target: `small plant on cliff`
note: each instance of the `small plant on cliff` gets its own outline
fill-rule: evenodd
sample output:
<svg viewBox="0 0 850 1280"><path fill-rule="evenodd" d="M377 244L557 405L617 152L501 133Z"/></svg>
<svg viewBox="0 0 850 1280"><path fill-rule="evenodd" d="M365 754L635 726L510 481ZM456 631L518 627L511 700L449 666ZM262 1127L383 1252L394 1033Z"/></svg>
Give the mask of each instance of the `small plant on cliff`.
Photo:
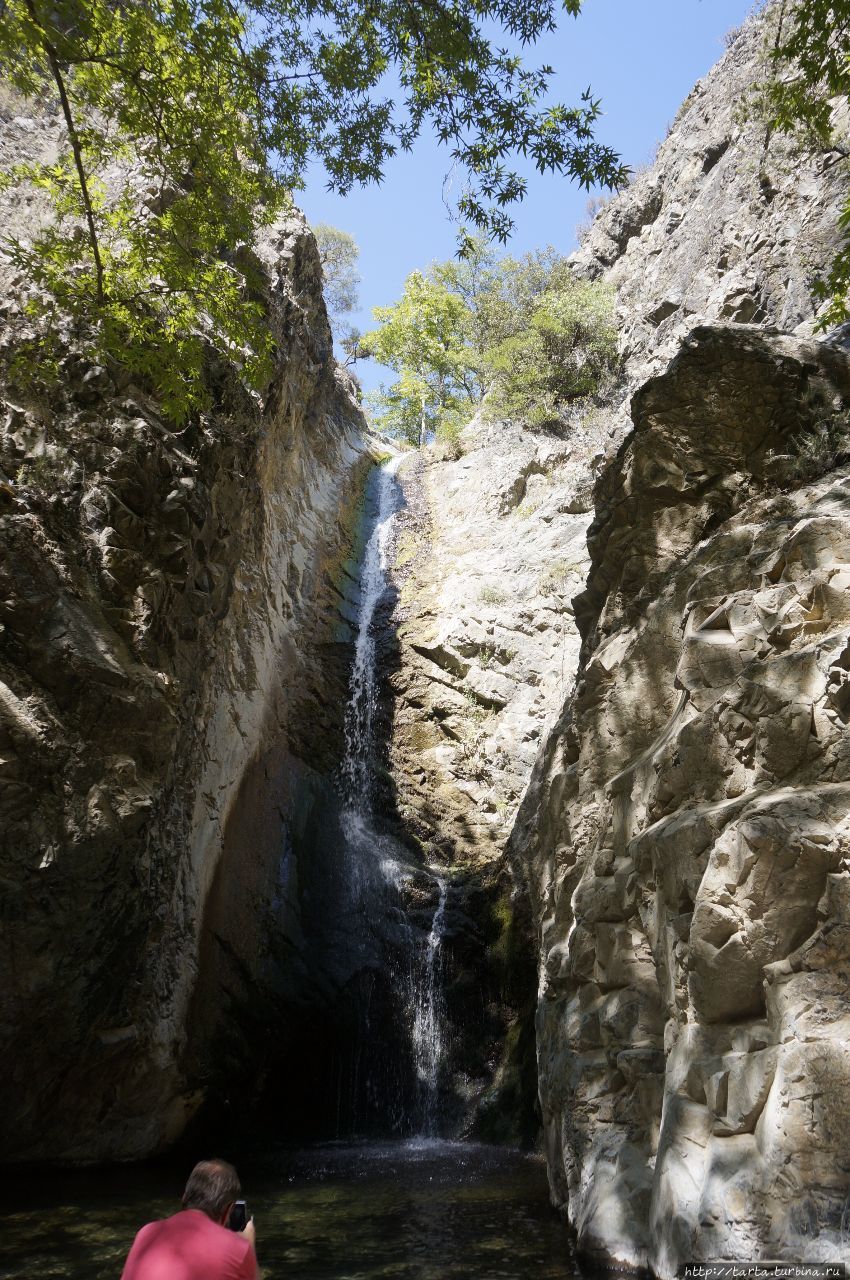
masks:
<svg viewBox="0 0 850 1280"><path fill-rule="evenodd" d="M557 594L562 594L566 592L569 580L572 577L579 579L582 571L582 566L575 562L559 560L550 565L546 571L540 575L538 582L538 590L542 595Z"/></svg>
<svg viewBox="0 0 850 1280"><path fill-rule="evenodd" d="M773 455L772 471L781 486L794 486L808 483L830 472L850 458L850 424L839 417L823 417L816 420L806 429L794 435L789 442L789 450L787 454Z"/></svg>
<svg viewBox="0 0 850 1280"><path fill-rule="evenodd" d="M66 143L59 156L19 166L6 180L29 183L46 193L56 217L30 240L18 239L7 249L41 289L40 321L48 327L70 314L93 351L128 367L162 396L167 413L178 420L202 403L204 354L212 345L240 368L247 383L261 389L271 367L272 345L258 292L259 277L252 251L259 229L273 220L314 159L323 164L331 187L344 195L356 184L380 181L387 159L429 127L468 177L457 210L463 223L503 240L513 227L509 207L524 196L527 182L511 167L514 156L528 156L538 170L563 172L586 186L617 184L624 172L615 153L592 136L601 107L587 90L576 107L544 104L552 68L530 68L496 41L503 32L526 46L554 28L560 7L555 0L357 3L353 0L174 0L125 4L97 0L0 0L0 75L25 95L49 95L58 102ZM564 0L563 9L576 16L581 0Z"/></svg>

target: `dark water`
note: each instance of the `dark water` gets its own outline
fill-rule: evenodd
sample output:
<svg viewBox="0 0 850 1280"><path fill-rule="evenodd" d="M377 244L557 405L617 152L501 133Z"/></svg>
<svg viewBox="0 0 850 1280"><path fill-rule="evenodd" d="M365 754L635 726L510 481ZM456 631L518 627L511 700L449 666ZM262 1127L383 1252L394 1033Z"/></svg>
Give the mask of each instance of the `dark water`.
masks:
<svg viewBox="0 0 850 1280"><path fill-rule="evenodd" d="M421 1140L384 1146L327 1147L267 1157L249 1167L240 1161L243 1188L256 1221L261 1274L269 1280L529 1280L572 1280L579 1275L564 1224L549 1205L544 1166L539 1159L503 1149ZM0 1187L0 1277L116 1280L135 1231L147 1220L174 1212L186 1172L121 1169L107 1172L18 1179Z"/></svg>

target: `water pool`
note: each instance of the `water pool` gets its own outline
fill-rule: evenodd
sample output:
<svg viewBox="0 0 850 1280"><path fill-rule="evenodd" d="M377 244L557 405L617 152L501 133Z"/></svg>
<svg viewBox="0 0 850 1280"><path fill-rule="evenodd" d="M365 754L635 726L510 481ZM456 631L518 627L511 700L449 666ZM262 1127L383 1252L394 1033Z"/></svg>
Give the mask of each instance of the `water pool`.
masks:
<svg viewBox="0 0 850 1280"><path fill-rule="evenodd" d="M388 1144L332 1145L239 1160L244 1192L256 1220L261 1274L269 1280L527 1280L572 1280L579 1275L566 1226L549 1205L545 1170L540 1158L505 1149L432 1140ZM175 1212L188 1169L126 1167L104 1171L5 1178L0 1216L0 1277L76 1280L117 1280L134 1233L145 1221Z"/></svg>

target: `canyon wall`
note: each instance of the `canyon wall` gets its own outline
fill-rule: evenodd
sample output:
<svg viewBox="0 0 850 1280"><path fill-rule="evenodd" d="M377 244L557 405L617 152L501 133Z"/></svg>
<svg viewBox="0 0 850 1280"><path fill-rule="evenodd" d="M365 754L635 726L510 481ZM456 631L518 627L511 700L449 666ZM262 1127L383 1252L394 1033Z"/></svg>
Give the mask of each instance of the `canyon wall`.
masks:
<svg viewBox="0 0 850 1280"><path fill-rule="evenodd" d="M575 602L586 645L574 696L541 755L514 837L530 864L542 945L541 994L537 1021L541 1100L554 1196L568 1209L584 1251L670 1276L684 1261L732 1258L840 1259L850 1178L846 1155L848 894L848 744L843 691L848 640L848 475L840 470L790 490L775 481L792 435L850 406L850 362L843 350L731 325L696 329L665 374L646 383L633 400L634 431L598 483L588 590Z"/></svg>
<svg viewBox="0 0 850 1280"><path fill-rule="evenodd" d="M750 86L761 74L764 27L751 20L681 110L652 167L598 216L573 261L580 272L616 285L625 364L625 395L608 411L609 455L596 480L587 585L572 602L583 642L576 686L541 748L510 842L510 854L525 868L541 945L537 1038L540 1097L553 1200L567 1211L586 1255L672 1276L684 1262L722 1259L842 1260L846 1255L850 1168L845 1148L848 1077L848 745L846 722L850 510L846 461L850 368L841 335L813 341L812 273L829 261L848 178L836 155L809 155L740 116Z"/></svg>
<svg viewBox="0 0 850 1280"><path fill-rule="evenodd" d="M69 335L54 379L22 376L14 360L31 333L24 308L32 286L5 264L0 319L0 537L0 944L4 1159L101 1160L144 1156L174 1141L217 1077L225 1078L248 1050L293 1035L285 1013L305 986L332 991L334 979L313 962L301 905L313 871L302 850L316 813L328 810L328 777L339 757L352 632L345 620L346 562L354 552L363 472L370 464L358 403L334 364L316 245L298 214L273 227L258 251L265 271L266 304L277 347L276 368L260 402L211 356L206 375L214 406L180 430L169 426L148 394L119 371L85 362ZM4 157L50 145L55 120L19 114L4 123ZM38 212L13 191L6 198L12 224Z"/></svg>

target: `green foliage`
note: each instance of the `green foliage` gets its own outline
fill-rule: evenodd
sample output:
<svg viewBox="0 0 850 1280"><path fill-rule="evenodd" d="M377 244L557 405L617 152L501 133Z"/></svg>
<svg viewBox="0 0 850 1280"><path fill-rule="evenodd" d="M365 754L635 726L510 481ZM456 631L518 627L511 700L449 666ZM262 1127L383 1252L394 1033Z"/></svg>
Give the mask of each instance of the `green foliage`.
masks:
<svg viewBox="0 0 850 1280"><path fill-rule="evenodd" d="M325 301L331 317L339 319L359 307L358 294L360 276L357 267L359 256L359 249L353 236L349 233L321 222L313 228L323 268Z"/></svg>
<svg viewBox="0 0 850 1280"><path fill-rule="evenodd" d="M573 401L599 394L617 368L617 334L614 322L614 291L606 285L556 276L554 284L539 295L526 325L501 341L485 355L494 380L487 404L489 416L516 418L535 426L556 420Z"/></svg>
<svg viewBox="0 0 850 1280"><path fill-rule="evenodd" d="M401 299L391 306L375 308L373 313L379 327L361 337L361 351L397 372L398 381L371 398L379 429L412 444L421 446L432 433L445 439L456 438L464 421L468 420L477 395L477 385L466 339L470 314L462 298L417 270L407 278Z"/></svg>
<svg viewBox="0 0 850 1280"><path fill-rule="evenodd" d="M42 327L56 323L53 303L72 318L93 352L119 361L158 390L171 417L180 419L203 403L201 370L209 342L240 366L247 383L262 388L272 353L251 252L259 228L273 220L314 159L324 164L332 189L344 194L356 184L381 180L386 160L429 125L468 177L458 208L465 223L503 240L513 227L508 208L525 194L525 181L511 166L515 155L529 156L538 170L564 172L584 185L618 183L624 171L615 154L592 137L600 106L587 91L576 108L543 104L552 69L527 67L490 38L500 30L526 44L555 28L558 0L441 0L411 7L405 0L184 0L119 5L107 0L1 0L0 73L22 94L59 96L68 146L54 161L20 166L6 181L27 181L47 193L57 218L31 242L19 240L10 247L15 260L45 290ZM577 14L580 0L563 0L567 12ZM386 91L393 76L398 87L394 101Z"/></svg>
<svg viewBox="0 0 850 1280"><path fill-rule="evenodd" d="M464 424L460 414L448 415L444 413L438 420L435 432L436 441L442 445L447 456L457 459L463 455L462 432Z"/></svg>
<svg viewBox="0 0 850 1280"><path fill-rule="evenodd" d="M49 331L56 309L72 316L95 355L113 358L158 389L166 412L177 420L200 404L205 335L214 335L221 348L242 366L247 382L257 386L268 372L271 344L260 303L250 294L255 274L243 250L282 204L283 194L268 171L256 123L252 85L238 61L238 47L245 34L245 20L223 0L211 0L201 9L178 0L156 5L115 6L110 0L7 0L0 35L0 70L22 93L44 93L49 77L59 95L68 137L68 151L51 162L19 165L6 181L27 182L47 193L57 218L31 241L13 241L8 247L11 257L43 289L44 302L29 304L34 319ZM111 186L103 177L109 168L126 173Z"/></svg>
<svg viewBox="0 0 850 1280"><path fill-rule="evenodd" d="M797 486L808 483L825 475L847 461L850 456L850 424L842 417L825 416L815 420L804 430L790 437L788 454L773 455L771 472L781 485Z"/></svg>
<svg viewBox="0 0 850 1280"><path fill-rule="evenodd" d="M753 107L765 120L769 129L794 137L809 150L829 153L831 163L848 163L850 140L836 129L836 107L850 98L850 58L847 51L850 40L850 0L781 0L773 12L769 26L771 75L754 92ZM821 330L842 322L850 316L850 198L846 200L838 221L845 240L823 279L816 283L816 295L829 303L819 320Z"/></svg>
<svg viewBox="0 0 850 1280"><path fill-rule="evenodd" d="M556 420L574 400L599 394L617 367L617 336L614 324L613 291L605 285L580 281L574 277L567 259L550 246L516 259L498 255L482 237L472 239L468 257L433 265L427 273L415 272L408 279L402 299L392 307L375 309L382 327L361 339L361 351L398 371L398 381L374 400L380 426L413 444L422 443L433 433L459 450L460 430L483 397L489 417L513 417L533 426Z"/></svg>
<svg viewBox="0 0 850 1280"><path fill-rule="evenodd" d="M18 468L15 479L16 485L20 488L27 488L46 491L55 490L57 475L62 470L61 463L56 457L43 453Z"/></svg>
<svg viewBox="0 0 850 1280"><path fill-rule="evenodd" d="M470 343L479 359L479 373L487 380L487 354L504 341L525 331L542 294L569 284L573 277L567 259L552 246L530 252L518 260L509 255L499 256L491 244L480 236L470 239L468 255L464 258L433 265L430 273L435 280L462 297L470 314L467 328Z"/></svg>

